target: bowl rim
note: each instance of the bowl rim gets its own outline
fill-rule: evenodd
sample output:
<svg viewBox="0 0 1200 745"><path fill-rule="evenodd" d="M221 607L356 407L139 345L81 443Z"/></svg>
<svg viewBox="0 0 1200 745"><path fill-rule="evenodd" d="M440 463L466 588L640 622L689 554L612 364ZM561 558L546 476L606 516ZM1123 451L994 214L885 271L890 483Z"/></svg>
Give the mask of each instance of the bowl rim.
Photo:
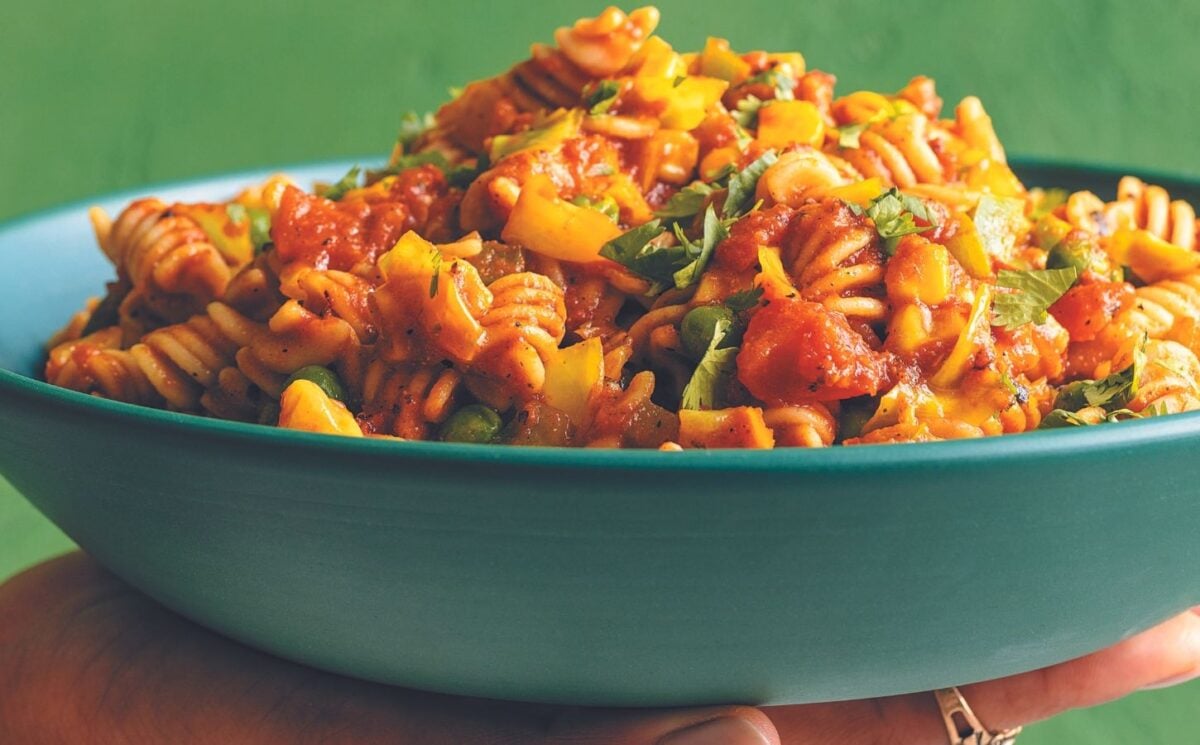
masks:
<svg viewBox="0 0 1200 745"><path fill-rule="evenodd" d="M852 472L865 469L940 470L986 465L993 467L1035 459L1064 457L1084 451L1118 453L1186 437L1200 437L1200 411L1157 418L1109 423L1102 426L1055 429L966 440L821 448L781 448L764 451L740 449L702 449L668 452L653 450L460 444L431 441L399 441L380 438L353 438L291 430L170 411L110 400L54 386L10 369L0 368L0 396L17 396L33 403L67 410L68 414L93 415L116 426L147 428L172 434L206 436L230 444L253 444L308 453L320 452L387 462L433 462L451 464L520 466L525 468L680 471L687 470L717 470L753 472ZM278 172L344 168L373 158L323 160L266 168L255 168L150 184L65 203L0 221L0 234L82 211L94 203L129 200L156 191L203 187L213 182L251 180ZM1200 187L1200 178L1123 166L1033 157L1014 157L1009 160L1015 167L1067 171L1097 179L1115 179L1130 173L1155 181Z"/></svg>

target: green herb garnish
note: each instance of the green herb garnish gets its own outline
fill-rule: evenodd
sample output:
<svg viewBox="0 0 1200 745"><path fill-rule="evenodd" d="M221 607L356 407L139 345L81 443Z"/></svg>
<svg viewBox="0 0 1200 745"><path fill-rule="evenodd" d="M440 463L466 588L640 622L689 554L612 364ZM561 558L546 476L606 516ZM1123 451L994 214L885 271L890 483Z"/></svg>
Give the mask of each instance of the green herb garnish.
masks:
<svg viewBox="0 0 1200 745"><path fill-rule="evenodd" d="M718 244L729 236L728 224L717 217L713 207L710 203L705 212L702 237L699 245L689 241L676 224L675 229L676 235L689 260L687 264L672 274L676 289L685 289L696 283L700 278Z"/></svg>
<svg viewBox="0 0 1200 745"><path fill-rule="evenodd" d="M740 217L751 209L754 203L754 196L759 179L770 166L777 162L778 158L774 150L769 150L743 169L730 177L726 199L723 206L723 216L728 219Z"/></svg>
<svg viewBox="0 0 1200 745"><path fill-rule="evenodd" d="M721 394L735 373L738 347L720 347L731 325L727 320L719 320L713 330L713 336L682 394L681 408L697 410L719 408Z"/></svg>
<svg viewBox="0 0 1200 745"><path fill-rule="evenodd" d="M1050 306L1069 290L1078 277L1078 270L1074 266L1060 269L1011 271L1005 270L998 272L996 286L1016 290L1010 293L997 293L993 300L993 312L992 325L1013 329L1029 323L1044 323Z"/></svg>
<svg viewBox="0 0 1200 745"><path fill-rule="evenodd" d="M249 208L237 203L231 203L226 206L226 213L232 222L239 225L249 220L249 227L250 239L256 254L261 252L265 246L271 243L271 219L270 214L266 209L258 208Z"/></svg>
<svg viewBox="0 0 1200 745"><path fill-rule="evenodd" d="M359 177L361 173L361 168L356 164L338 181L334 184L326 186L320 184L316 189L317 195L333 201L338 201L344 197L347 192L358 187Z"/></svg>
<svg viewBox="0 0 1200 745"><path fill-rule="evenodd" d="M855 203L847 203L852 212L858 215L866 215L874 222L877 233L883 240L883 250L889 256L894 255L900 238L906 235L924 232L936 227L936 219L921 199L904 193L894 188L875 198L865 210ZM927 225L918 225L916 219L924 220Z"/></svg>
<svg viewBox="0 0 1200 745"><path fill-rule="evenodd" d="M614 80L602 80L588 91L584 99L584 103L591 115L595 115L607 113L614 103L621 90L620 84Z"/></svg>
<svg viewBox="0 0 1200 745"><path fill-rule="evenodd" d="M682 189L675 193L660 210L653 212L657 217L669 219L682 219L692 217L699 213L707 200L715 190L711 185L703 182L698 182Z"/></svg>

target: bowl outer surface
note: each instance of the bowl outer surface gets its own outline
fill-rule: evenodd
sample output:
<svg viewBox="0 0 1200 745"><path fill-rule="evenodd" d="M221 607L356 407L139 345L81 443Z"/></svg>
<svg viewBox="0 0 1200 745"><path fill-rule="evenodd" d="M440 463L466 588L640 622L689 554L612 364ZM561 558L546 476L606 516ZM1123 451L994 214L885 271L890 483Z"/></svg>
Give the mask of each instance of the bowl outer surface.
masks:
<svg viewBox="0 0 1200 745"><path fill-rule="evenodd" d="M1200 415L979 441L807 451L607 452L352 441L201 419L92 399L0 371L0 471L63 530L118 574L181 613L253 646L336 672L431 690L501 698L576 704L673 705L721 702L784 703L877 696L990 678L1049 664L1100 648L1200 601L1200 505L1196 485ZM0 366L26 373L36 365L42 340L111 275L91 240L82 209L68 208L0 229L0 251L15 289L0 297ZM184 199L222 197L252 175L144 191ZM1038 167L1024 171L1033 183L1096 184L1097 173ZM341 165L291 170L301 179L339 174ZM128 194L104 203L118 209Z"/></svg>

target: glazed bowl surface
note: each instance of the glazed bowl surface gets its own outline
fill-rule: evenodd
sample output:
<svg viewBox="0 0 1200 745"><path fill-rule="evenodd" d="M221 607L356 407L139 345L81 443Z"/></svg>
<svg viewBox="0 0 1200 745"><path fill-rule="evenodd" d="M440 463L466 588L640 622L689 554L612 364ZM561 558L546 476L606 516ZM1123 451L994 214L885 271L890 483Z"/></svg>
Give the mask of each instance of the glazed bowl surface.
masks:
<svg viewBox="0 0 1200 745"><path fill-rule="evenodd" d="M249 645L330 671L421 689L506 699L593 705L679 705L737 701L760 704L861 698L966 683L1039 667L1102 648L1200 601L1200 414L972 441L813 450L649 452L524 448L334 438L141 408L54 388L36 380L45 340L113 274L91 236L87 202L49 211L0 226L0 257L5 267L0 313L0 473L79 544L120 576L181 614ZM189 200L222 198L264 174L246 173L116 195L95 201L113 212L137 195ZM1112 191L1117 171L1026 162L1017 169L1028 183ZM348 163L284 169L300 181L337 178ZM1196 201L1200 184L1155 177L1176 195Z"/></svg>

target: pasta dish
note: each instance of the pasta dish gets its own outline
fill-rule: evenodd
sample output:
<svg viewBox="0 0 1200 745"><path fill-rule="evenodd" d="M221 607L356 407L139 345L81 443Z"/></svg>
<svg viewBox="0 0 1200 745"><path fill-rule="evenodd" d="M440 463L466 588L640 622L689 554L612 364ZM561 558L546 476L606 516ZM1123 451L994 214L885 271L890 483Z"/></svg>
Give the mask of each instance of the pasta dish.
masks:
<svg viewBox="0 0 1200 745"><path fill-rule="evenodd" d="M406 117L388 163L310 189L277 175L220 203L174 203L139 198L113 218L97 208L90 213L100 247L115 266L116 278L52 340L44 378L54 385L146 406L331 434L478 443L677 449L801 447L942 440L1091 425L1200 409L1200 257L1195 210L1158 187L1126 176L1109 202L1088 191L1028 188L1015 176L981 101L970 96L946 112L931 79L916 76L900 92L834 92L834 76L808 67L801 53L736 52L716 37L695 53L679 53L655 33L659 12L650 6L626 14L614 7L564 28L505 73L467 85L433 115Z"/></svg>

